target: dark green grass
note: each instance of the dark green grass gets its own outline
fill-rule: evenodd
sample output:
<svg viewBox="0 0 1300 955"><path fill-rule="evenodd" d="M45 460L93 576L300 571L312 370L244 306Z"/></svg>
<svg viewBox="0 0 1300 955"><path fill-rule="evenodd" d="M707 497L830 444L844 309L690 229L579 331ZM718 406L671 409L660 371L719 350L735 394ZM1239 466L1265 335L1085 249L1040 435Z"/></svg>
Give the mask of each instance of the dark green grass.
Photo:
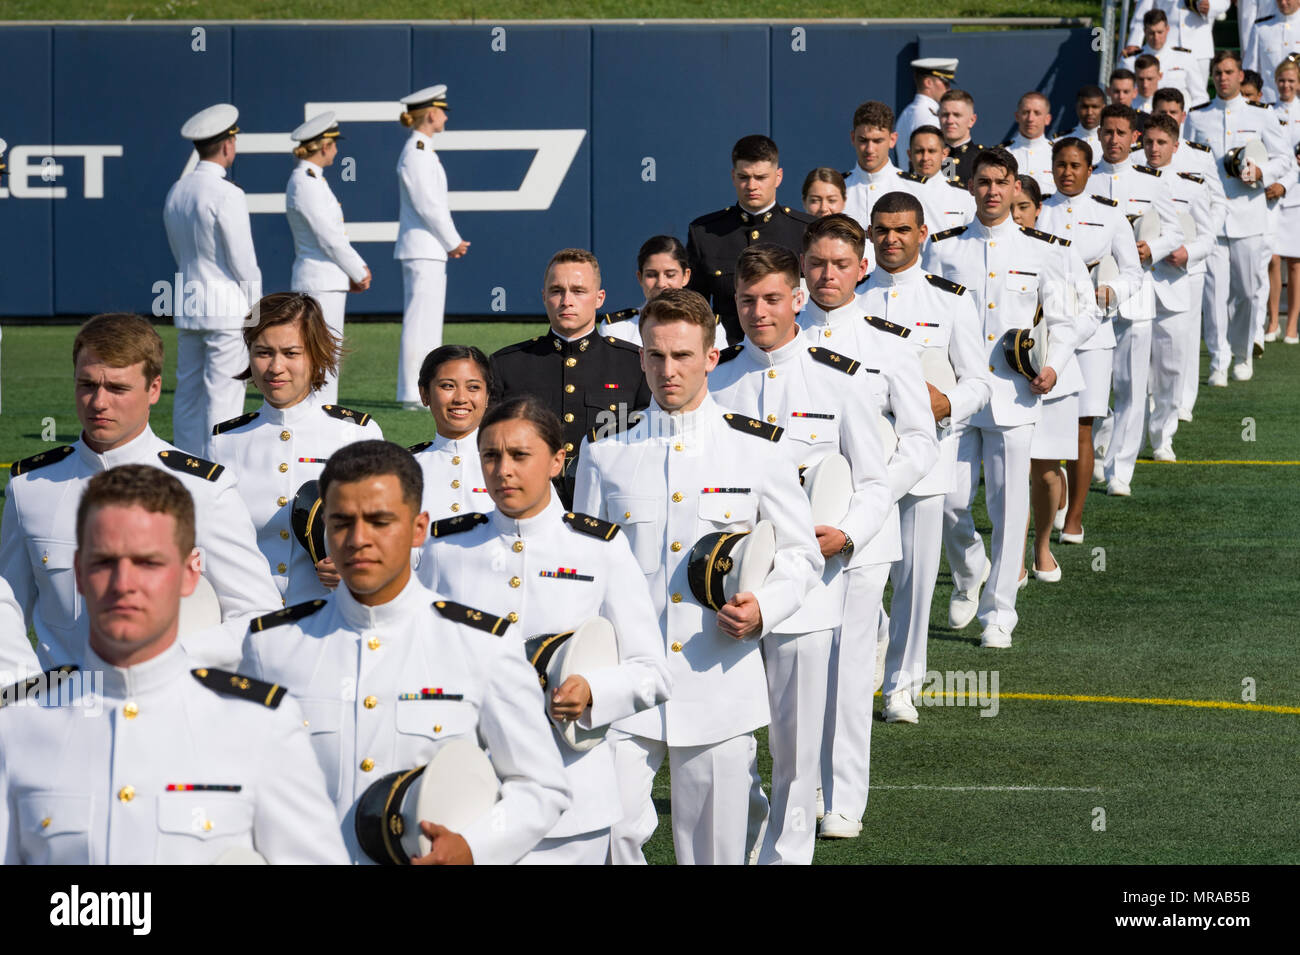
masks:
<svg viewBox="0 0 1300 955"><path fill-rule="evenodd" d="M1256 365L1256 379L1224 390L1203 388L1193 423L1182 426L1175 441L1179 464L1139 463L1131 499L1090 496L1084 546L1053 547L1065 573L1060 585L1033 583L1020 595L1014 647L1007 651L981 651L976 624L956 634L945 627L951 581L944 565L933 604L929 667L939 671L998 670L1000 692L1242 701L1243 680L1252 679L1261 705L1300 706L1295 602L1300 554L1300 466L1197 465L1194 460L1300 461L1300 409L1294 396L1300 376L1300 349L1277 344ZM1135 705L1002 699L997 717L981 718L977 707L922 707L919 726L874 724L872 793L861 839L817 845L818 863L1300 863L1300 826L1294 780L1300 748L1300 715ZM3 343L4 406L0 421L0 460L8 461L41 450L42 418L53 417L59 443L75 439L69 354L74 328L6 328ZM397 409L393 399L399 326L352 324L340 402L374 413L390 438L408 444L431 436L429 417ZM448 324L447 338L491 349L537 333L540 325ZM652 863L673 860L667 814L646 850ZM173 379L169 378L154 420L159 434L169 436ZM1063 787L1095 791L1007 791L910 788L908 787ZM662 811L667 809L668 779L664 772L655 786ZM1255 441L1243 441L1243 417L1255 421ZM1096 808L1105 810L1106 831L1093 830ZM174 332L163 328L169 355L174 355ZM977 504L977 525L988 529L981 499Z"/></svg>

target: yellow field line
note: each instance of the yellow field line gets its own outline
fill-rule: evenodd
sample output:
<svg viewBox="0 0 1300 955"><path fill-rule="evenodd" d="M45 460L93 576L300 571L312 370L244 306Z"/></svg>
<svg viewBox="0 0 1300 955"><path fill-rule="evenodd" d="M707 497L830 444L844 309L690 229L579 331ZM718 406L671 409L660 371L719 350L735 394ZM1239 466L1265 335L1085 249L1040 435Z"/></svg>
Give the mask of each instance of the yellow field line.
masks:
<svg viewBox="0 0 1300 955"><path fill-rule="evenodd" d="M1034 701L1057 701L1130 704L1251 711L1295 715L1300 715L1300 706L1287 706L1227 701L1161 698L1134 698L1114 696L1003 692L997 692L998 700L1015 699ZM923 697L942 696L947 699L957 698L956 691L946 691L941 693L922 692ZM976 692L969 692L962 697L967 700L981 699ZM883 695L877 691L876 696Z"/></svg>
<svg viewBox="0 0 1300 955"><path fill-rule="evenodd" d="M1300 466L1300 461L1247 460L1194 460L1160 461L1139 459L1138 464L1155 464L1166 465L1171 464L1194 465L1236 465L1259 466Z"/></svg>

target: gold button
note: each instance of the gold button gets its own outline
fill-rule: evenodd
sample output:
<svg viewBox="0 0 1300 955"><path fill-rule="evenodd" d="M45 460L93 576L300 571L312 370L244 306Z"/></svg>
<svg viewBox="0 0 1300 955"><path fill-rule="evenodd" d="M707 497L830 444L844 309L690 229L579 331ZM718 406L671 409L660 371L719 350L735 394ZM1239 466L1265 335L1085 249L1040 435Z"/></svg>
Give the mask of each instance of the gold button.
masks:
<svg viewBox="0 0 1300 955"><path fill-rule="evenodd" d="M996 242L992 242L992 241L989 243L990 247L994 247L996 246Z"/></svg>
<svg viewBox="0 0 1300 955"><path fill-rule="evenodd" d="M209 819L203 821L203 827L204 831L211 831L214 827L214 823Z"/></svg>
<svg viewBox="0 0 1300 955"><path fill-rule="evenodd" d="M674 450L679 452L683 450L683 445L679 442L674 445Z"/></svg>
<svg viewBox="0 0 1300 955"><path fill-rule="evenodd" d="M139 714L139 707L135 702L129 701L123 705L123 714L128 719L133 719Z"/></svg>
<svg viewBox="0 0 1300 955"><path fill-rule="evenodd" d="M434 732L438 733L442 731L442 724L435 724L433 728Z"/></svg>
<svg viewBox="0 0 1300 955"><path fill-rule="evenodd" d="M671 601L674 603L679 603L682 601L682 597L681 593L673 593L671 596Z"/></svg>
<svg viewBox="0 0 1300 955"><path fill-rule="evenodd" d="M129 802L133 800L135 796L135 790L133 786L129 785L124 785L117 794L120 801L125 802Z"/></svg>
<svg viewBox="0 0 1300 955"><path fill-rule="evenodd" d="M990 310L995 308L995 303L991 302L986 306L990 309Z"/></svg>
<svg viewBox="0 0 1300 955"><path fill-rule="evenodd" d="M451 512L458 512L461 508L460 504L456 503L451 504Z"/></svg>
<svg viewBox="0 0 1300 955"><path fill-rule="evenodd" d="M724 517L729 519L732 515L730 511L728 511L724 513Z"/></svg>
<svg viewBox="0 0 1300 955"><path fill-rule="evenodd" d="M519 619L518 613L511 611L507 616L507 620L512 623L517 623Z"/></svg>
<svg viewBox="0 0 1300 955"><path fill-rule="evenodd" d="M892 291L890 294L891 299L892 298L897 298L898 293L896 291Z"/></svg>
<svg viewBox="0 0 1300 955"><path fill-rule="evenodd" d="M372 650L377 650L381 645L381 641L376 637L371 637L367 642L367 646Z"/></svg>
<svg viewBox="0 0 1300 955"><path fill-rule="evenodd" d="M811 433L810 436L810 440L815 440L817 436L816 433Z"/></svg>
<svg viewBox="0 0 1300 955"><path fill-rule="evenodd" d="M520 588L522 581L518 576L513 576L509 581L509 585L513 588Z"/></svg>
<svg viewBox="0 0 1300 955"><path fill-rule="evenodd" d="M378 702L377 698L371 694L364 699L363 704L366 709L373 709L377 706Z"/></svg>
<svg viewBox="0 0 1300 955"><path fill-rule="evenodd" d="M767 419L768 423L775 423L777 419L774 414L768 414Z"/></svg>
<svg viewBox="0 0 1300 955"><path fill-rule="evenodd" d="M994 272L990 272L989 275L990 278L994 278L996 277L996 273Z"/></svg>
<svg viewBox="0 0 1300 955"><path fill-rule="evenodd" d="M630 519L632 515L630 511L626 511L624 517L625 515L625 519Z"/></svg>
<svg viewBox="0 0 1300 955"><path fill-rule="evenodd" d="M48 554L44 554L41 559L43 564L47 564L49 559L49 558Z"/></svg>
<svg viewBox="0 0 1300 955"><path fill-rule="evenodd" d="M288 468L288 463L283 462L278 465L278 470L282 473L287 472Z"/></svg>
<svg viewBox="0 0 1300 955"><path fill-rule="evenodd" d="M461 457L457 455L450 460L453 465L459 465L461 462Z"/></svg>
<svg viewBox="0 0 1300 955"><path fill-rule="evenodd" d="M52 821L51 817L46 817L40 822L41 828L48 828Z"/></svg>
<svg viewBox="0 0 1300 955"><path fill-rule="evenodd" d="M453 479L450 486L454 489L458 489L460 486L460 481L457 479Z"/></svg>
<svg viewBox="0 0 1300 955"><path fill-rule="evenodd" d="M281 539L287 540L290 536L289 531L285 530L281 530L280 535Z"/></svg>
<svg viewBox="0 0 1300 955"><path fill-rule="evenodd" d="M1072 206L1067 206L1067 213L1070 212L1072 212Z"/></svg>
<svg viewBox="0 0 1300 955"><path fill-rule="evenodd" d="M512 544L512 550L517 553L521 552L524 548L522 541L517 541Z"/></svg>
<svg viewBox="0 0 1300 955"><path fill-rule="evenodd" d="M571 423L574 421L574 417L573 413L564 413L563 419L565 423Z"/></svg>
<svg viewBox="0 0 1300 955"><path fill-rule="evenodd" d="M992 372L996 369L993 368L995 367L991 365L989 367L989 371Z"/></svg>
<svg viewBox="0 0 1300 955"><path fill-rule="evenodd" d="M672 496L672 501L676 503L680 503L683 499L683 495L679 492L674 492Z"/></svg>
<svg viewBox="0 0 1300 955"><path fill-rule="evenodd" d="M613 404L612 403L609 407L610 412L611 411L617 411L617 405Z"/></svg>
<svg viewBox="0 0 1300 955"><path fill-rule="evenodd" d="M824 331L824 337L828 337L826 338L832 337L832 330L828 329Z"/></svg>
<svg viewBox="0 0 1300 955"><path fill-rule="evenodd" d="M564 388L565 393L572 394L576 390L574 384L567 384Z"/></svg>
<svg viewBox="0 0 1300 955"><path fill-rule="evenodd" d="M771 379L777 378L777 373L775 369L768 369L767 376Z"/></svg>
<svg viewBox="0 0 1300 955"><path fill-rule="evenodd" d="M288 502L287 496L281 496L277 498L277 506L285 506Z"/></svg>
<svg viewBox="0 0 1300 955"><path fill-rule="evenodd" d="M714 275L719 277L723 275L723 272L720 270L715 270L715 271Z"/></svg>
<svg viewBox="0 0 1300 955"><path fill-rule="evenodd" d="M680 552L682 548L681 542L677 541L673 541L670 546L671 550L674 552Z"/></svg>
<svg viewBox="0 0 1300 955"><path fill-rule="evenodd" d="M683 645L679 642L673 642L670 649L674 652L681 652Z"/></svg>
<svg viewBox="0 0 1300 955"><path fill-rule="evenodd" d="M369 772L374 769L375 763L373 759L369 758L364 758L360 764L360 769L364 772Z"/></svg>
<svg viewBox="0 0 1300 955"><path fill-rule="evenodd" d="M285 430L280 433L280 439L283 441L288 441L291 437L291 433L287 430Z"/></svg>
<svg viewBox="0 0 1300 955"><path fill-rule="evenodd" d="M995 336L991 334L987 336L987 340L991 342L995 340Z"/></svg>
<svg viewBox="0 0 1300 955"><path fill-rule="evenodd" d="M566 442L564 446L564 450L568 453L573 451L575 446L570 442Z"/></svg>
<svg viewBox="0 0 1300 955"><path fill-rule="evenodd" d="M756 229L750 232L750 239L756 239L759 237L759 233Z"/></svg>
<svg viewBox="0 0 1300 955"><path fill-rule="evenodd" d="M577 358L572 356L565 359L565 367L574 367L577 363Z"/></svg>
<svg viewBox="0 0 1300 955"><path fill-rule="evenodd" d="M287 569L287 565L282 562L277 564L277 572L281 574L286 573Z"/></svg>

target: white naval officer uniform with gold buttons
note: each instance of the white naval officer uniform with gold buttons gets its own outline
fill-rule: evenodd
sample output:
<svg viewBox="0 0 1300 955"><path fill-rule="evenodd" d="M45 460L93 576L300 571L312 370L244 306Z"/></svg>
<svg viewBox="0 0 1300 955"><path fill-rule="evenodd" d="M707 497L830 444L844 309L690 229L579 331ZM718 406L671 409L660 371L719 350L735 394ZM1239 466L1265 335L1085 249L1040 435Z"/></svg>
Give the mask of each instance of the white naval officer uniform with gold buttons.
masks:
<svg viewBox="0 0 1300 955"><path fill-rule="evenodd" d="M911 102L899 113L895 125L897 139L893 158L906 166L912 131L926 125L939 127L939 102L917 91Z"/></svg>
<svg viewBox="0 0 1300 955"><path fill-rule="evenodd" d="M876 201L885 194L895 191L911 192L901 184L900 175L902 171L891 161L887 161L878 171L871 174L856 164L850 174L845 177L846 197L843 213L852 217L867 231L870 227L870 215ZM869 242L863 257L868 260L869 267L874 268L872 257L873 251Z"/></svg>
<svg viewBox="0 0 1300 955"><path fill-rule="evenodd" d="M5 578L0 577L0 684L6 685L40 670L39 662L27 638L27 628L22 610L14 597L12 589Z"/></svg>
<svg viewBox="0 0 1300 955"><path fill-rule="evenodd" d="M882 412L881 404L857 363L819 341L813 344L798 332L792 341L766 352L749 340L732 348L707 379L710 393L720 404L785 430L776 447L784 451L795 474L832 454L842 454L849 462L854 487L849 509L839 528L856 545L866 546L886 522L896 520L885 454L875 424ZM811 864L815 839L816 792L821 782L832 641L844 618L847 557L837 555L825 559L821 587L811 591L795 615L773 623L762 641L772 719L768 739L772 756L771 817L757 857L760 864ZM756 769L751 792L751 827L758 831L766 807ZM810 302L803 314L816 307Z"/></svg>
<svg viewBox="0 0 1300 955"><path fill-rule="evenodd" d="M420 578L431 590L508 619L513 626L505 639L524 657L523 641L538 635L570 631L598 615L612 622L617 638L620 665L581 673L591 687L592 703L578 723L585 729L601 727L666 701L671 686L662 639L656 627L649 594L628 544L617 526L582 513L566 512L553 490L547 508L535 517L515 520L496 510L448 519L434 525L420 559ZM622 815L612 743L605 741L582 753L560 745L573 804L525 862L536 864L605 864L609 854L609 830Z"/></svg>
<svg viewBox="0 0 1300 955"><path fill-rule="evenodd" d="M463 514L488 511L494 507L483 477L478 447L478 429L458 440L439 436L409 448L422 470L424 481L422 509L427 512L432 520Z"/></svg>
<svg viewBox="0 0 1300 955"><path fill-rule="evenodd" d="M254 850L272 864L346 864L347 857L319 765L314 758L298 703L284 691L232 672L204 669L176 643L155 658L127 668L113 667L88 648L84 668L63 678L47 677L42 691L24 702L7 700L0 714L0 830L4 863L71 865L211 864L229 849Z"/></svg>
<svg viewBox="0 0 1300 955"><path fill-rule="evenodd" d="M907 186L905 191L909 191L922 203L926 227L932 233L967 224L975 218L975 201L968 189L955 179L948 180L940 173L920 181L899 179Z"/></svg>
<svg viewBox="0 0 1300 955"><path fill-rule="evenodd" d="M637 423L624 432L583 444L576 478L575 509L620 523L649 586L672 678L672 696L666 703L617 722L614 745L624 816L611 833L614 863L642 863L641 848L658 824L651 793L655 772L667 755L672 779L672 825L678 864L740 864L745 861L751 763L757 751L753 731L769 722L769 702L758 638L734 639L719 630L715 612L696 601L688 583L688 559L697 540L711 532L748 533L760 519L774 523L777 547L774 569L754 594L762 613L762 634L791 616L820 582L823 561L813 533L810 506L787 455L777 445L780 429L729 410L707 395L696 410L670 415L653 402Z"/></svg>
<svg viewBox="0 0 1300 955"><path fill-rule="evenodd" d="M314 392L296 405L280 410L265 402L256 410L216 426L208 444L207 455L239 477L239 490L257 531L257 544L271 569L284 606L325 596L329 591L320 583L310 556L292 533L291 519L295 494L306 481L318 479L328 458L341 447L359 440L382 440L382 429L369 415L326 402L321 392Z"/></svg>
<svg viewBox="0 0 1300 955"><path fill-rule="evenodd" d="M73 565L76 542L76 511L82 492L92 476L124 463L155 466L178 478L195 500L196 546L202 551L202 572L217 593L223 620L247 617L278 608L282 603L265 558L258 549L255 531L234 473L160 440L147 425L142 433L122 446L100 454L89 448L83 440L16 463L6 492L0 542L0 576L6 577L37 636L36 652L43 668L82 661L88 638L81 597L76 588Z"/></svg>
<svg viewBox="0 0 1300 955"><path fill-rule="evenodd" d="M1007 149L1017 161L1019 173L1033 177L1040 187L1043 198L1047 197L1056 191L1055 181L1052 175L1052 149L1053 141L1049 136L1044 135L1032 140L1025 137L1018 130L1011 139L1001 144L1003 148Z"/></svg>
<svg viewBox="0 0 1300 955"><path fill-rule="evenodd" d="M962 288L925 272L918 263L894 273L879 268L869 276L852 306L859 315L870 314L909 331L900 340L921 355L928 348L942 354L956 374L957 384L946 396L952 408L946 421L934 426L939 445L937 462L899 500L901 558L890 567L895 596L889 614L889 640L882 691L887 702L890 694L905 689L914 695L924 679L931 603L939 569L944 496L956 486L958 432L989 399L990 389L980 344L980 319L972 297Z"/></svg>
<svg viewBox="0 0 1300 955"><path fill-rule="evenodd" d="M478 864L514 864L535 846L569 805L569 792L553 732L542 712L543 701L535 673L507 631L509 623L463 605L453 605L427 590L413 576L397 598L377 606L360 605L344 584L323 601L302 604L254 621L246 638L242 671L294 687L352 863L374 864L361 849L355 833L355 805L367 788L383 775L425 765L446 739L466 738L488 751L502 789L494 810L460 831Z"/></svg>

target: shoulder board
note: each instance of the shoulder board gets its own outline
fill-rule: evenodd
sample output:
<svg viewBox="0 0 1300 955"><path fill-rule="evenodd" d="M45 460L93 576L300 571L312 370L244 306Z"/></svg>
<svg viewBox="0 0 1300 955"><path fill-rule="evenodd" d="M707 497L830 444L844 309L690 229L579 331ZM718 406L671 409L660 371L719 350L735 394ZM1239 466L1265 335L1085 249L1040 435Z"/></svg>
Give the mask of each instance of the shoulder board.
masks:
<svg viewBox="0 0 1300 955"><path fill-rule="evenodd" d="M960 178L955 178L947 180L948 185L963 191L968 191L966 186Z"/></svg>
<svg viewBox="0 0 1300 955"><path fill-rule="evenodd" d="M898 177L908 180L920 183L925 183L925 178L911 171L904 171L900 170L898 173Z"/></svg>
<svg viewBox="0 0 1300 955"><path fill-rule="evenodd" d="M951 293L959 295L965 293L965 287L941 276L930 274L926 274L925 278L932 286Z"/></svg>
<svg viewBox="0 0 1300 955"><path fill-rule="evenodd" d="M1015 140L1012 138L999 143L999 147L1004 148L1010 148Z"/></svg>
<svg viewBox="0 0 1300 955"><path fill-rule="evenodd" d="M73 672L79 670L78 665L66 664L28 677L18 681L0 690L0 708L24 699L32 692L44 688L49 688L52 683Z"/></svg>
<svg viewBox="0 0 1300 955"><path fill-rule="evenodd" d="M876 316L864 316L864 320L868 325L881 331L893 334L905 339L911 335L910 330L902 326Z"/></svg>
<svg viewBox="0 0 1300 955"><path fill-rule="evenodd" d="M1118 207L1118 202L1116 200L1092 193L1091 198L1100 203L1112 207Z"/></svg>
<svg viewBox="0 0 1300 955"><path fill-rule="evenodd" d="M618 349L629 350L639 355L640 347L616 336L603 336L604 341L608 344Z"/></svg>
<svg viewBox="0 0 1300 955"><path fill-rule="evenodd" d="M75 448L71 446L63 446L41 452L13 463L10 470L10 478L19 476L60 461L74 452Z"/></svg>
<svg viewBox="0 0 1300 955"><path fill-rule="evenodd" d="M841 171L841 176L846 180L852 175L853 171L849 170L850 171Z"/></svg>
<svg viewBox="0 0 1300 955"><path fill-rule="evenodd" d="M858 361L825 348L814 346L808 348L808 352L815 361L829 366L850 375L855 374L860 364Z"/></svg>
<svg viewBox="0 0 1300 955"><path fill-rule="evenodd" d="M202 684L220 695L232 696L258 703L272 709L278 708L286 692L284 687L222 669L201 667L191 670L192 675Z"/></svg>
<svg viewBox="0 0 1300 955"><path fill-rule="evenodd" d="M431 536L435 538L445 537L471 530L478 525L487 523L489 519L486 514L478 512L432 521L430 532Z"/></svg>
<svg viewBox="0 0 1300 955"><path fill-rule="evenodd" d="M363 426L371 420L371 416L367 413L361 412L335 405L331 405L327 404L322 406L322 410L327 414L341 420L351 420L359 426Z"/></svg>
<svg viewBox="0 0 1300 955"><path fill-rule="evenodd" d="M1189 111L1199 111L1208 109L1212 107L1214 101L1212 101L1202 104L1199 106L1194 107Z"/></svg>
<svg viewBox="0 0 1300 955"><path fill-rule="evenodd" d="M1071 240L1065 238L1057 235L1053 234L1051 238L1052 242L1065 247L1069 247L1071 244Z"/></svg>
<svg viewBox="0 0 1300 955"><path fill-rule="evenodd" d="M807 225L815 221L815 217L809 215L799 210L795 210L788 206L778 206L782 211L792 219Z"/></svg>
<svg viewBox="0 0 1300 955"><path fill-rule="evenodd" d="M216 481L225 470L224 466L178 451L163 450L158 453L158 457L167 467L180 472L191 473L210 481Z"/></svg>
<svg viewBox="0 0 1300 955"><path fill-rule="evenodd" d="M734 359L740 355L744 349L743 342L720 350L718 364L722 364Z"/></svg>
<svg viewBox="0 0 1300 955"><path fill-rule="evenodd" d="M1130 148L1130 153L1135 153L1143 150L1143 147L1140 141L1134 143Z"/></svg>
<svg viewBox="0 0 1300 955"><path fill-rule="evenodd" d="M267 629L292 622L301 619L318 611L325 603L325 599L316 599L289 606L275 612L254 618L250 622L250 631L255 632L261 632Z"/></svg>
<svg viewBox="0 0 1300 955"><path fill-rule="evenodd" d="M564 522L570 526L574 531L582 533L608 541L613 539L619 533L620 525L601 520L592 516L578 512L567 512L563 517Z"/></svg>
<svg viewBox="0 0 1300 955"><path fill-rule="evenodd" d="M734 206L729 206L723 209L697 217L691 224L692 225L709 223L725 216L733 212Z"/></svg>
<svg viewBox="0 0 1300 955"><path fill-rule="evenodd" d="M1161 171L1149 166L1140 164L1134 164L1133 168L1137 171L1141 173L1158 177L1161 175Z"/></svg>
<svg viewBox="0 0 1300 955"><path fill-rule="evenodd" d="M1205 183L1205 178L1199 174L1188 172L1180 172L1177 174L1180 178L1200 184Z"/></svg>
<svg viewBox="0 0 1300 955"><path fill-rule="evenodd" d="M1256 24L1272 21L1275 17L1274 13L1266 16L1257 18L1255 21Z"/></svg>
<svg viewBox="0 0 1300 955"><path fill-rule="evenodd" d="M942 231L936 233L931 236L931 241L936 242L947 238L961 235L967 230L967 226L960 226Z"/></svg>
<svg viewBox="0 0 1300 955"><path fill-rule="evenodd" d="M218 435L242 426L254 420L259 417L260 411L253 411L245 414L219 423L213 426L213 435Z"/></svg>
<svg viewBox="0 0 1300 955"><path fill-rule="evenodd" d="M431 439L408 447L407 449L411 454L416 454L421 452L432 446L433 442Z"/></svg>
<svg viewBox="0 0 1300 955"><path fill-rule="evenodd" d="M1258 108L1265 109L1269 109L1268 105L1262 102L1247 101L1247 105Z"/></svg>
<svg viewBox="0 0 1300 955"><path fill-rule="evenodd" d="M1023 234L1048 243L1052 243L1055 238L1052 234L1028 227L1021 227L1020 230Z"/></svg>
<svg viewBox="0 0 1300 955"><path fill-rule="evenodd" d="M446 619L457 622L496 636L502 636L510 625L510 620L461 604L444 600L434 601L433 607L438 614Z"/></svg>
<svg viewBox="0 0 1300 955"><path fill-rule="evenodd" d="M316 174L312 169L307 169L306 172L307 176L311 178L317 178Z"/></svg>
<svg viewBox="0 0 1300 955"><path fill-rule="evenodd" d="M421 140L417 140L415 146L417 150L424 150L425 148L424 142Z"/></svg>
<svg viewBox="0 0 1300 955"><path fill-rule="evenodd" d="M1191 53L1191 49L1179 46L1173 46L1172 49L1179 52Z"/></svg>
<svg viewBox="0 0 1300 955"><path fill-rule="evenodd" d="M632 414L625 416L620 416L613 426L605 425L594 428L588 433L589 440L594 443L604 438L613 436L635 427L641 423L643 416L639 414Z"/></svg>
<svg viewBox="0 0 1300 955"><path fill-rule="evenodd" d="M734 429L742 432L765 438L771 441L779 441L785 429L773 424L766 424L762 421L739 414L728 413L723 416L726 423Z"/></svg>
<svg viewBox="0 0 1300 955"><path fill-rule="evenodd" d="M601 322L611 323L631 318L636 316L640 313L638 308L628 308L619 311L605 314L601 316Z"/></svg>

